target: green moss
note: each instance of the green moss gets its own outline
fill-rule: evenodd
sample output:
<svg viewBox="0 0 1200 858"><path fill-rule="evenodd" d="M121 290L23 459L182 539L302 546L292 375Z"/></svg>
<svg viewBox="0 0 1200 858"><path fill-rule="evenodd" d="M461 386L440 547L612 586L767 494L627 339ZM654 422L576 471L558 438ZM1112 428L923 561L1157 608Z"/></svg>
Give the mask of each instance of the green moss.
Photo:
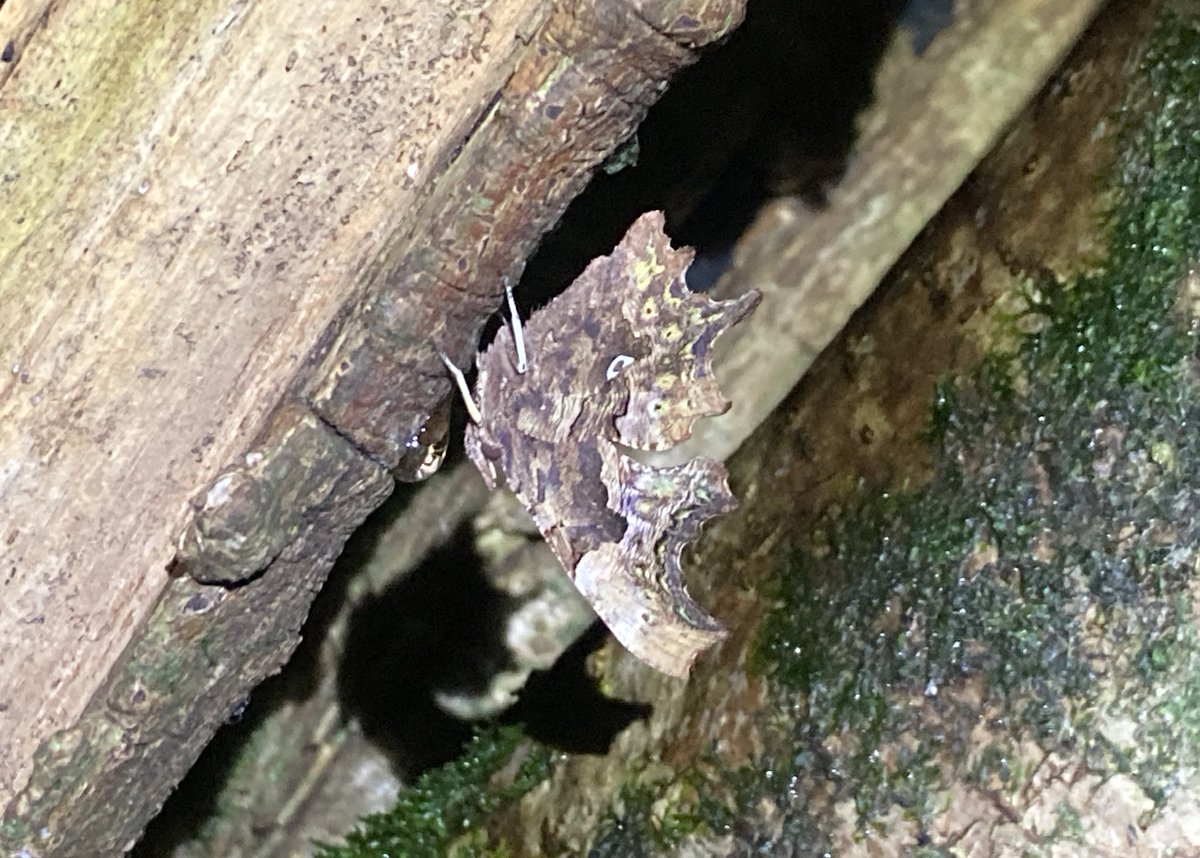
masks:
<svg viewBox="0 0 1200 858"><path fill-rule="evenodd" d="M717 761L707 758L665 781L643 771L625 784L616 805L599 826L588 858L628 858L632 856L661 854L675 848L689 838L721 835L729 830L741 805L736 774L722 769Z"/></svg>
<svg viewBox="0 0 1200 858"><path fill-rule="evenodd" d="M443 856L503 856L510 853L505 843L489 844L477 827L493 813L521 797L548 776L553 754L543 747L529 745L519 729L508 727L479 732L458 759L422 775L415 784L401 792L392 811L365 817L358 828L346 837L344 845L320 844L319 858L377 858L388 855L407 858L439 858Z"/></svg>
<svg viewBox="0 0 1200 858"><path fill-rule="evenodd" d="M841 737L827 765L852 793L863 825L897 806L919 823L939 811L930 797L953 781L935 762L939 755L971 756L970 777L1014 791L1029 779L1012 748L1029 738L1046 747L1071 745L1100 770L1129 772L1150 797L1163 802L1196 760L1200 731L1200 642L1193 627L1189 587L1195 584L1200 540L1200 390L1192 363L1198 347L1193 327L1179 310L1181 282L1200 257L1200 35L1194 24L1169 16L1155 35L1129 106L1107 222L1111 245L1101 265L1069 282L1030 281L1022 304L1039 321L1010 353L990 355L970 376L939 386L929 434L937 455L932 479L922 489L890 494L865 486L821 521L809 549L796 556L778 581L778 606L762 629L756 662L799 716L793 734L799 745L819 751L829 736ZM965 749L955 746L956 690L971 682L983 689L966 720L985 709L1003 724L992 747ZM1135 743L1123 743L1100 721L1126 718L1138 725ZM928 730L932 710L944 729Z"/></svg>
<svg viewBox="0 0 1200 858"><path fill-rule="evenodd" d="M775 844L786 843L793 855L830 854L831 845L818 820L808 814L803 804L797 804L796 777L788 766L771 763L729 768L715 755L705 755L679 774L663 769L660 778L645 770L629 777L618 800L598 827L587 858L636 858L669 854L769 854ZM805 770L821 763L802 748L788 763Z"/></svg>
<svg viewBox="0 0 1200 858"><path fill-rule="evenodd" d="M1200 75L1194 65L1198 40L1195 24L1170 15L1159 29L1143 61L1140 88L1125 113L1125 135L1108 257L1102 269L1081 279L1073 288L1045 288L1042 311L1051 321L1043 336L1028 339L1026 359L1038 368L1058 373L1058 390L1082 393L1096 386L1137 384L1163 394L1174 386L1179 361L1195 347L1194 338L1181 336L1172 321L1179 277L1200 260L1200 218Z"/></svg>
<svg viewBox="0 0 1200 858"><path fill-rule="evenodd" d="M1085 843L1086 834L1083 821L1076 809L1065 802L1060 802L1056 809L1056 823L1053 837L1057 840L1074 842L1081 844Z"/></svg>

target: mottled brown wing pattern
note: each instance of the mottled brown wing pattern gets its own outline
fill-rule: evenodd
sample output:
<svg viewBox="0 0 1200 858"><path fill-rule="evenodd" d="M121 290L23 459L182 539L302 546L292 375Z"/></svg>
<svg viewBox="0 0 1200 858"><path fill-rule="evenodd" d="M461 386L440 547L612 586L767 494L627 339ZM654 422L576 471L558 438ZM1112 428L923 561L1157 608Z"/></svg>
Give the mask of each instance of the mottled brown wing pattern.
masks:
<svg viewBox="0 0 1200 858"><path fill-rule="evenodd" d="M721 463L700 458L670 469L642 465L621 449L663 450L689 437L696 418L723 413L728 407L713 374L710 349L721 332L747 316L759 301L755 292L724 302L688 291L682 277L693 256L691 249L673 250L663 230L664 215L654 211L638 219L611 255L594 260L569 288L533 316L523 329L529 366L518 373L513 335L506 327L479 358L476 391L481 420L467 430L466 450L492 487L503 479L522 501L569 574L617 639L640 659L669 675L685 676L697 655L726 636L723 627L688 595L683 582L680 553L706 520L736 507Z"/></svg>

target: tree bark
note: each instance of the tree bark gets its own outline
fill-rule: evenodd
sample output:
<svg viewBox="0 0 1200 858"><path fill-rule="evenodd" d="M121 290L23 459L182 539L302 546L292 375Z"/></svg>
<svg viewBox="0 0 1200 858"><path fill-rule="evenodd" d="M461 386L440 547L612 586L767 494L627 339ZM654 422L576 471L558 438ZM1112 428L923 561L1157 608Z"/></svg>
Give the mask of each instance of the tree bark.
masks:
<svg viewBox="0 0 1200 858"><path fill-rule="evenodd" d="M392 489L391 468L449 388L432 345L465 364L502 288L597 165L634 127L671 75L740 21L740 0L564 3L326 4L304 10L269 0L170 7L107 3L7 4L0 13L0 32L14 40L0 90L6 228L0 235L0 341L9 370L0 397L3 601L0 605L0 806L5 808L0 845L41 855L109 854L127 848L220 723L291 653L308 606L345 538ZM201 586L188 573L242 587Z"/></svg>

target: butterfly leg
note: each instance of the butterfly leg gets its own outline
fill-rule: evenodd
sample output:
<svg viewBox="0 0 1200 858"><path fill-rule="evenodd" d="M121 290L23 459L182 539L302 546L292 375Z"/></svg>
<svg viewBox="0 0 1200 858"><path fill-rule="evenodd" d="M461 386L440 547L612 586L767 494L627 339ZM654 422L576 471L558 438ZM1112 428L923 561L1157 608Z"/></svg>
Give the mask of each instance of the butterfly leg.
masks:
<svg viewBox="0 0 1200 858"><path fill-rule="evenodd" d="M504 278L504 284L510 317L510 321L517 357L515 368L518 374L522 374L528 369L528 364L522 323L510 283Z"/></svg>
<svg viewBox="0 0 1200 858"><path fill-rule="evenodd" d="M468 414L472 421L478 424L482 422L482 417L478 406L471 394L463 372L438 348L437 354L453 378L464 401Z"/></svg>

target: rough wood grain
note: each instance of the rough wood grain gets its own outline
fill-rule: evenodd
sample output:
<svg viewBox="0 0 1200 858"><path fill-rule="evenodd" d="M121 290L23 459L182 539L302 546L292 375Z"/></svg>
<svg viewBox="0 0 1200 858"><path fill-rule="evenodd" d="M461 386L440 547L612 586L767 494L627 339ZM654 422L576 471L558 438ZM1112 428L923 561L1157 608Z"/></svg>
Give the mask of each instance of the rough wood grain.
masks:
<svg viewBox="0 0 1200 858"><path fill-rule="evenodd" d="M0 395L4 595L0 603L1 806L26 779L33 745L77 717L169 579L165 573L190 495L245 446L364 267L416 197L423 174L408 175L412 146L433 150L453 144L446 116L466 113L483 98L482 86L506 57L517 10L463 3L443 11L420 5L403 14L329 3L294 16L282 6L208 3L177 7L82 3L40 6L31 28L16 33L16 61L0 95L5 228L0 231L0 340L6 369ZM9 3L0 15L6 37L28 7ZM406 71L410 63L429 69L419 80Z"/></svg>
<svg viewBox="0 0 1200 858"><path fill-rule="evenodd" d="M7 822L36 822L49 835L31 840L39 855L114 854L129 846L214 729L214 709L226 721L244 707L248 680L277 671L295 646L310 603L347 536L392 490L387 473L305 411L294 406L280 409L256 448L266 457L281 449L293 450L305 475L298 483L319 496L338 499L309 519L275 560L259 585L231 589L201 586L181 575L170 581L148 619L80 720L39 746L32 779L18 797ZM120 796L120 812L113 812L113 798Z"/></svg>
<svg viewBox="0 0 1200 858"><path fill-rule="evenodd" d="M325 3L305 10L267 1L170 7L107 3L7 4L0 13L0 33L15 33L16 52L0 93L5 230L0 230L0 341L8 374L0 392L0 500L4 525L0 611L0 806L6 806L2 844L46 854L97 854L125 847L226 714L291 651L300 619L346 535L391 486L385 472L444 392L441 378L408 374L423 360L431 332L463 354L494 305L497 272L514 271L604 155L629 133L671 72L695 58L691 50L736 25L741 3L566 2L546 13L529 2L378 5ZM245 588L227 593L166 575L176 538L219 469L252 451L345 469L345 478L277 524L285 532L274 563ZM309 392L322 420L285 392L294 385ZM185 630L174 623L181 603L204 618ZM138 797L114 811L112 797L137 783Z"/></svg>
<svg viewBox="0 0 1200 858"><path fill-rule="evenodd" d="M619 129L628 137L647 108L663 90L668 75L692 61L691 49L725 34L741 19L739 0L672 0L658 3L576 2L554 7L543 26L539 41L525 52L471 143L478 157L456 159L423 207L413 233L394 263L382 268L352 317L342 328L306 392L316 412L382 461L393 463L418 424L396 423L396 402L435 402L450 391L446 373L435 353L435 345L461 366L469 366L483 322L499 304L503 278L515 282L543 232L556 221L612 147L611 134ZM442 332L434 322L448 317L461 323Z"/></svg>

